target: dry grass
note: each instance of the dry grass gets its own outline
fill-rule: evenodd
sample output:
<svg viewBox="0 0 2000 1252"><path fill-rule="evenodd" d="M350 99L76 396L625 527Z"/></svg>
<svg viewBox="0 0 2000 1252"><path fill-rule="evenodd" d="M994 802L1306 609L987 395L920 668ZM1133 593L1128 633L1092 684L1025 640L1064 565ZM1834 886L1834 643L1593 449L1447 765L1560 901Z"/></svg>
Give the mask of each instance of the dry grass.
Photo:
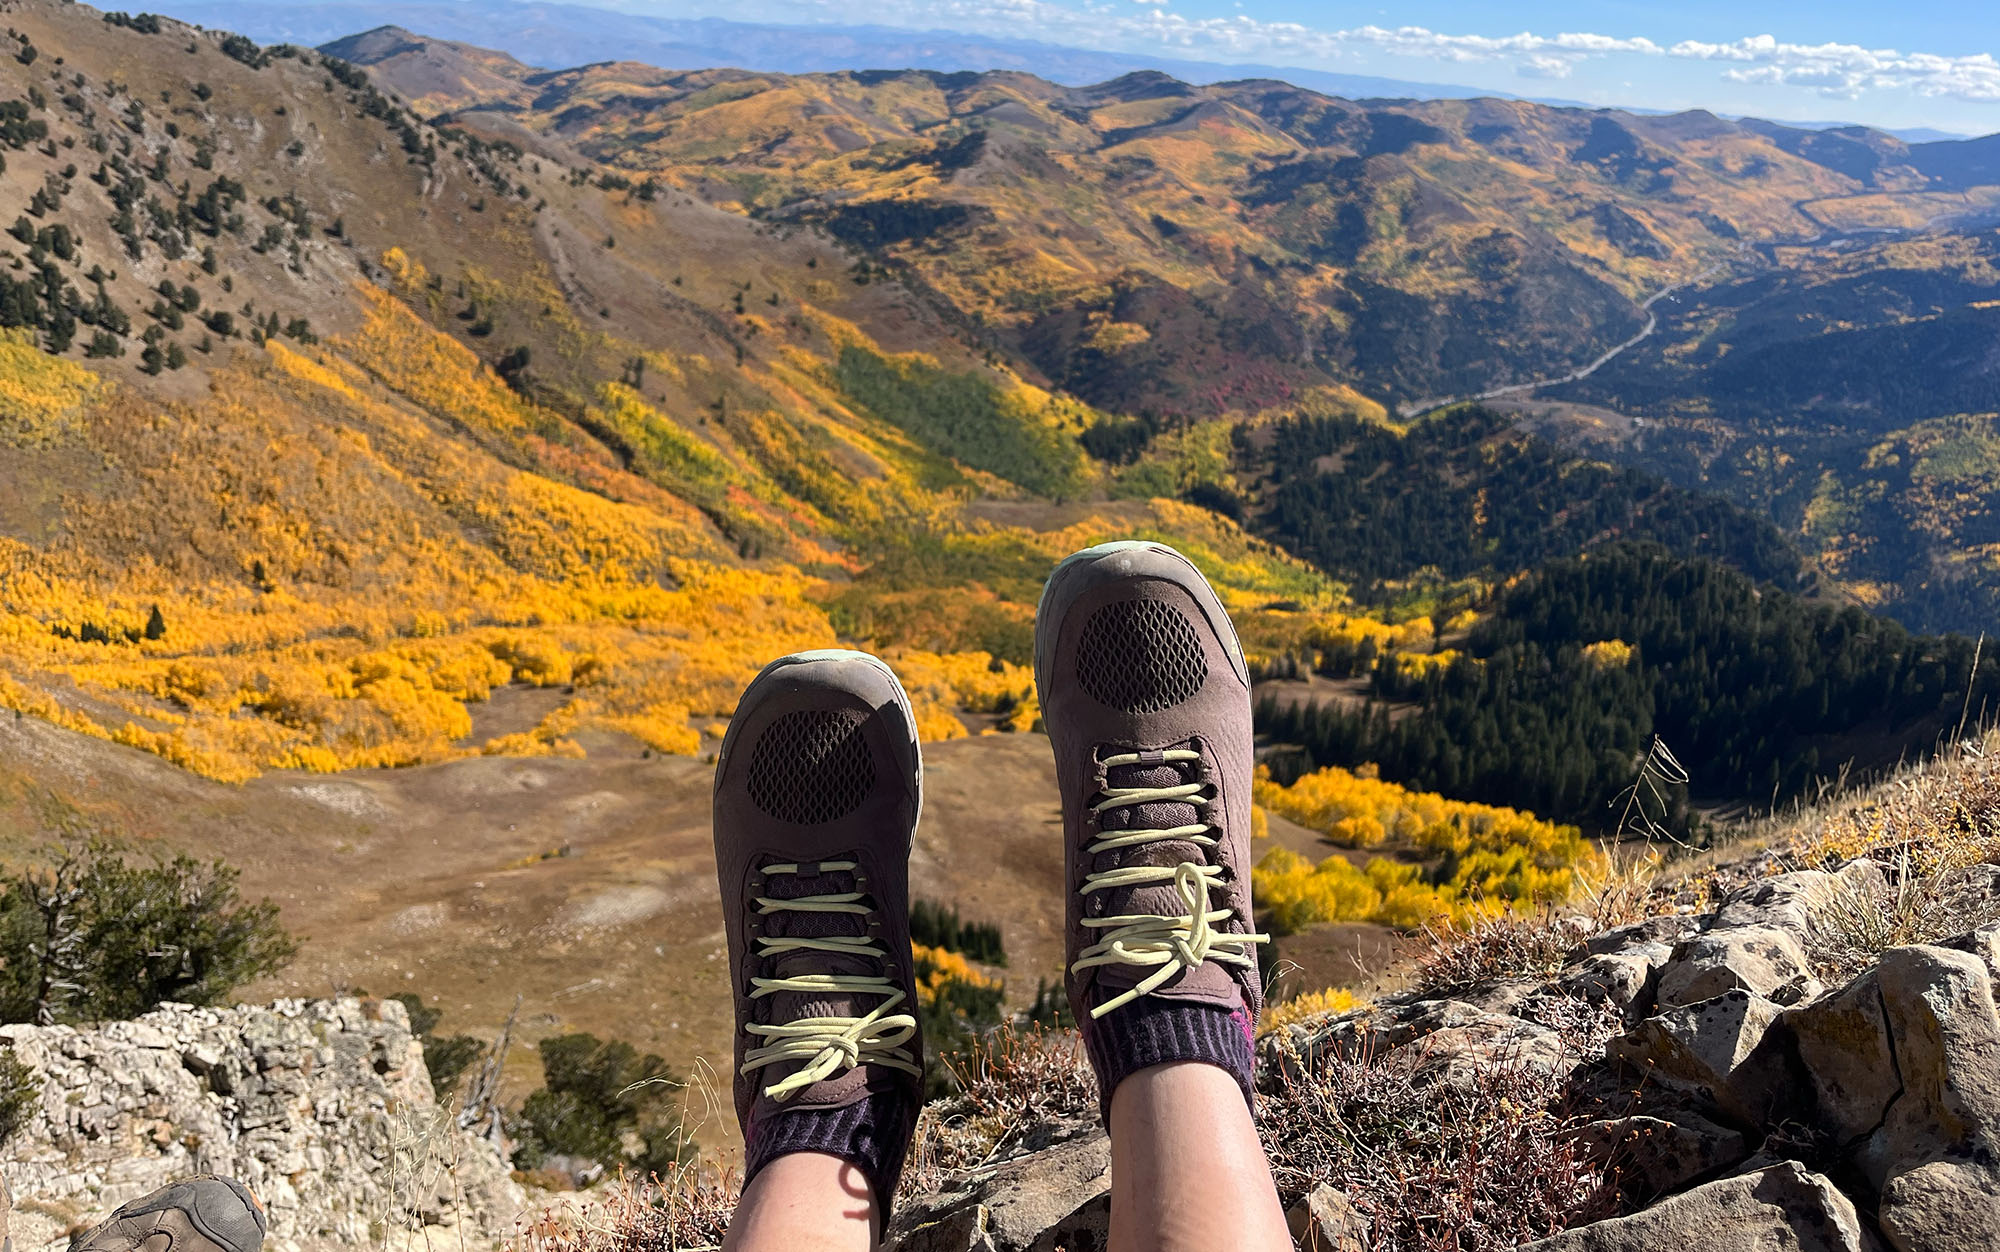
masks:
<svg viewBox="0 0 2000 1252"><path fill-rule="evenodd" d="M691 1163L674 1169L668 1176L639 1179L625 1175L587 1195L562 1200L526 1221L508 1246L515 1252L675 1252L720 1246L738 1201L740 1182L733 1174Z"/></svg>
<svg viewBox="0 0 2000 1252"><path fill-rule="evenodd" d="M1573 1134L1588 1119L1565 1104L1564 1076L1504 1061L1475 1065L1460 1082L1425 1082L1423 1048L1405 1047L1381 1056L1326 1056L1305 1076L1287 1078L1276 1094L1260 1101L1260 1129L1281 1196L1287 1204L1324 1183L1340 1188L1371 1225L1367 1246L1385 1252L1478 1252L1514 1246L1613 1214L1617 1203L1615 1181Z"/></svg>
<svg viewBox="0 0 2000 1252"><path fill-rule="evenodd" d="M1424 927L1423 934L1429 949L1419 958L1414 975L1414 985L1426 996L1451 992L1507 978L1553 975L1562 966L1565 957L1588 932L1587 923L1575 915L1543 909L1529 915L1510 912L1462 923L1445 918Z"/></svg>

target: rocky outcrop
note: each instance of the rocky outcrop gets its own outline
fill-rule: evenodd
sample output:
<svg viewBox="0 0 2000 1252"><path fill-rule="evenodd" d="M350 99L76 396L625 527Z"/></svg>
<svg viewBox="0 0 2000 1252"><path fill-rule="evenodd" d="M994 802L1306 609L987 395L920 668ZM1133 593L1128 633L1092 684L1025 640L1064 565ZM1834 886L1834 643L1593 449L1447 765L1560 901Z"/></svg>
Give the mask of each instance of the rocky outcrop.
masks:
<svg viewBox="0 0 2000 1252"><path fill-rule="evenodd" d="M1688 908L1582 939L1553 976L1504 978L1437 996L1409 994L1364 1011L1289 1028L1262 1044L1263 1101L1283 1103L1337 1065L1394 1063L1424 1102L1493 1109L1482 1073L1532 1074L1558 1097L1534 1116L1562 1120L1561 1140L1595 1164L1596 1199L1576 1206L1573 1227L1525 1245L1546 1252L1635 1252L1687 1247L1722 1252L1963 1252L2000 1246L2000 923L1933 945L1894 946L1840 986L1825 985L1828 910L1876 907L1888 896L1884 867L1862 859L1833 872L1800 871L1752 876L1707 913ZM889 1246L922 1252L1096 1247L1106 1188L1101 1138L1087 1137L1012 1153L959 1185L918 1200L914 1226L899 1218ZM1381 1248L1392 1207L1334 1168L1294 1154L1281 1174L1294 1237L1301 1248Z"/></svg>
<svg viewBox="0 0 2000 1252"><path fill-rule="evenodd" d="M422 1056L401 1003L350 999L211 1009L166 1005L136 1020L87 1028L0 1026L0 1044L35 1074L41 1088L25 1122L0 1149L0 1166L15 1195L13 1240L22 1252L56 1243L69 1230L173 1179L202 1171L233 1175L248 1184L268 1207L273 1252L374 1246L399 1229L468 1248L488 1247L510 1231L523 1198L494 1147L458 1129L437 1107Z"/></svg>

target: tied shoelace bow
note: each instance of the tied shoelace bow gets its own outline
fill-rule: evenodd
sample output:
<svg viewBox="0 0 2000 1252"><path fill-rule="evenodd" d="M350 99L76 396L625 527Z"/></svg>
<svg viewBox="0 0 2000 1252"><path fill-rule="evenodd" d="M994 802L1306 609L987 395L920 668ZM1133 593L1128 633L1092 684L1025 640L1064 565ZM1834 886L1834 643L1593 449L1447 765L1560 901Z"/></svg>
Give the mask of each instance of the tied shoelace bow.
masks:
<svg viewBox="0 0 2000 1252"><path fill-rule="evenodd" d="M783 992L843 995L880 995L885 1000L865 1016L819 1016L774 1025L746 1024L747 1033L773 1041L748 1051L740 1070L746 1077L761 1067L788 1062L806 1062L799 1070L765 1088L765 1094L781 1102L842 1068L874 1063L920 1076L923 1070L905 1044L914 1036L917 1020L909 1013L890 1013L907 995L886 976L827 973L808 973L776 978L751 978L753 1000ZM885 962L889 954L865 935L811 937L758 935L759 957L774 958L800 951L814 951ZM873 911L860 890L786 898L757 896L758 913L765 916L785 911L847 914L864 917ZM777 864L764 867L764 875L852 872L858 867L855 861L831 861L808 864Z"/></svg>
<svg viewBox="0 0 2000 1252"><path fill-rule="evenodd" d="M1125 866L1087 874L1078 894L1172 883L1185 911L1179 916L1140 914L1081 919L1084 927L1106 931L1102 939L1081 952L1071 971L1116 964L1159 968L1133 987L1091 1010L1094 1019L1153 991L1184 970L1190 970L1209 960L1240 966L1253 965L1252 945L1270 942L1265 934L1230 934L1213 929L1233 916L1233 909L1209 907L1208 891L1222 882L1223 868L1189 860L1174 866ZM1198 818L1214 800L1203 781L1166 786L1112 787L1108 782L1090 807L1100 817L1108 810L1157 803L1187 804L1196 809ZM1218 846L1213 825L1205 820L1171 827L1133 827L1104 834L1085 848L1091 854L1167 841L1186 841L1208 849ZM1105 767L1188 763L1202 760L1198 751L1178 749L1114 755L1101 759Z"/></svg>

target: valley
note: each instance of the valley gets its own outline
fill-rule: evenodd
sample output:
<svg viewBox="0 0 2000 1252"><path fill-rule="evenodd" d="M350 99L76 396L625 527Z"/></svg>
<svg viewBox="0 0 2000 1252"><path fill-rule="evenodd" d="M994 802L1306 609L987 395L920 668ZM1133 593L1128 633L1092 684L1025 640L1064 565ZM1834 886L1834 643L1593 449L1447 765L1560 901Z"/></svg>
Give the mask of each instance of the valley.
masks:
<svg viewBox="0 0 2000 1252"><path fill-rule="evenodd" d="M0 20L0 609L0 854L27 865L80 826L240 866L246 896L273 898L301 954L243 996L409 991L486 1040L518 1009L510 1094L535 1085L534 1043L571 1029L629 1041L691 1076L713 1072L726 1040L705 788L740 687L772 655L835 644L880 650L913 693L934 785L914 871L921 896L1001 929L1008 963L953 960L1018 1014L1060 965L1052 770L1029 669L1035 599L1053 562L1088 543L1142 536L1178 546L1215 582L1260 682L1259 874L1292 993L1367 987L1417 928L1558 903L1606 874L1607 811L1661 734L1691 766L1655 818L1690 843L1728 837L1709 817L1765 812L1920 755L2000 703L2000 664L1972 642L2000 602L2000 391L1999 139L1913 144L1881 133L1475 99L1346 101L1267 79L1193 86L1154 71L1073 87L1014 71L765 73L613 63L536 69L501 53L385 27L312 50L52 0L15 0Z"/></svg>

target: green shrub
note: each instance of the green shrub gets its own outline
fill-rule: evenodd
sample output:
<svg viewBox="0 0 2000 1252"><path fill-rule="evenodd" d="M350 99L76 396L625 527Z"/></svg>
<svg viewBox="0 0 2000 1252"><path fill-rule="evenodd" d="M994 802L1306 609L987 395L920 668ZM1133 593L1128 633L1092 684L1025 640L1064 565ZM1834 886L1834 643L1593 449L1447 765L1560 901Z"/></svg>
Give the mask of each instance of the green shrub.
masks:
<svg viewBox="0 0 2000 1252"><path fill-rule="evenodd" d="M586 1032L545 1039L539 1046L545 1085L528 1096L511 1128L519 1144L513 1158L517 1169L538 1169L550 1156L567 1155L597 1161L609 1169L624 1168L639 1174L665 1174L694 1155L697 1147L686 1126L678 1093L683 1086L658 1055L640 1054L625 1041L604 1041Z"/></svg>
<svg viewBox="0 0 2000 1252"><path fill-rule="evenodd" d="M34 1070L9 1052L0 1052L0 1145L5 1145L27 1120L30 1111L40 1095L41 1079Z"/></svg>
<svg viewBox="0 0 2000 1252"><path fill-rule="evenodd" d="M52 865L12 870L0 879L0 1021L49 1023L128 1019L167 1001L205 1006L219 1002L239 985L283 968L296 952L296 942L279 926L277 906L268 900L245 904L237 894L238 871L219 860L204 864L184 854L147 863L130 863L114 842L95 836L61 846Z"/></svg>

